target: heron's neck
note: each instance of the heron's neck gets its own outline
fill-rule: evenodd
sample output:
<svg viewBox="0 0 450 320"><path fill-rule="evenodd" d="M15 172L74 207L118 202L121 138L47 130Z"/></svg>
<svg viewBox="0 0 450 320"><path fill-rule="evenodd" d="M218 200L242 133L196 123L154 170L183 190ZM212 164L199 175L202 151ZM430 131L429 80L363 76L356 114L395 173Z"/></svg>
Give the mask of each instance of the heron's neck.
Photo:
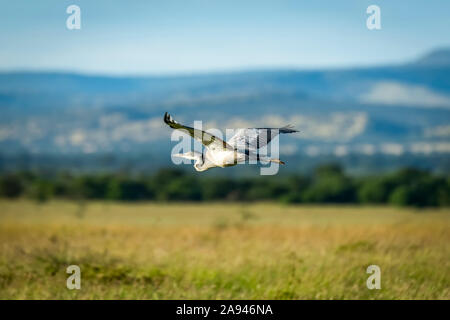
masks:
<svg viewBox="0 0 450 320"><path fill-rule="evenodd" d="M205 163L205 157L203 152L199 157L195 160L195 162L194 166L199 169L203 169L202 168Z"/></svg>
<svg viewBox="0 0 450 320"><path fill-rule="evenodd" d="M196 162L196 164L201 165L203 165L205 161L205 158L204 153L201 153L201 157L200 155Z"/></svg>

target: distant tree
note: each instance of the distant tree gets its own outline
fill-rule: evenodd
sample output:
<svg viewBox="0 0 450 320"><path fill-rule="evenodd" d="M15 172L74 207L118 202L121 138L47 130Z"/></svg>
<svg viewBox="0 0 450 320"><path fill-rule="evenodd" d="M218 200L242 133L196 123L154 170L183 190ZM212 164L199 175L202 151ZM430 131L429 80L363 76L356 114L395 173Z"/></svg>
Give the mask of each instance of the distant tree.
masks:
<svg viewBox="0 0 450 320"><path fill-rule="evenodd" d="M360 182L359 187L357 193L359 202L364 203L378 204L385 203L388 201L390 194L395 187L395 184L390 181L392 179L387 179L384 177L366 177Z"/></svg>
<svg viewBox="0 0 450 320"><path fill-rule="evenodd" d="M71 197L71 192L73 189L72 185L74 181L74 179L73 175L67 172L61 172L57 174L55 178L52 182L54 185L53 192L55 197Z"/></svg>
<svg viewBox="0 0 450 320"><path fill-rule="evenodd" d="M79 201L84 208L85 199L109 199L125 201L151 200L164 201L243 201L276 200L285 203L300 203L304 202L323 203L388 203L401 206L450 206L450 177L434 175L427 171L410 168L402 169L392 173L371 177L351 177L346 175L340 166L332 164L317 167L311 178L296 175L288 176L253 177L237 178L214 176L204 176L196 173L188 174L178 169L161 169L151 176L137 175L128 170L113 174L91 174L55 173L50 171L5 173L0 176L0 197L14 198L23 195L39 201L44 201L54 197L65 197Z"/></svg>
<svg viewBox="0 0 450 320"><path fill-rule="evenodd" d="M203 179L201 183L203 199L206 200L217 200L222 201L229 200L229 196L236 187L236 183L232 179L221 177L215 177L211 178L207 178Z"/></svg>
<svg viewBox="0 0 450 320"><path fill-rule="evenodd" d="M37 201L42 202L46 201L54 197L54 192L55 186L54 182L47 180L39 179L35 181L34 181L28 189L27 192L27 196Z"/></svg>
<svg viewBox="0 0 450 320"><path fill-rule="evenodd" d="M439 206L450 206L450 178L448 178L443 181L437 193L437 202Z"/></svg>
<svg viewBox="0 0 450 320"><path fill-rule="evenodd" d="M157 171L152 180L156 187L163 187L169 183L169 182L182 177L185 176L185 172L177 169L166 169L164 168Z"/></svg>
<svg viewBox="0 0 450 320"><path fill-rule="evenodd" d="M395 189L391 194L389 198L389 202L392 204L399 206L404 206L411 205L414 199L413 198L413 193L410 187L403 185L396 187Z"/></svg>
<svg viewBox="0 0 450 320"><path fill-rule="evenodd" d="M287 179L286 184L286 189L283 193L278 196L279 200L283 203L299 203L303 202L303 195L309 187L311 183L310 179L300 176L292 176Z"/></svg>
<svg viewBox="0 0 450 320"><path fill-rule="evenodd" d="M153 192L146 185L144 181L115 178L116 179L110 179L108 186L106 197L107 199L116 200L134 201L135 200L148 200L153 198Z"/></svg>
<svg viewBox="0 0 450 320"><path fill-rule="evenodd" d="M318 166L314 171L314 174L317 178L333 176L343 176L344 174L343 170L341 166L337 164L326 164Z"/></svg>
<svg viewBox="0 0 450 320"><path fill-rule="evenodd" d="M354 185L351 179L345 176L342 169L336 165L327 165L318 167L315 172L316 173L312 184L304 193L302 197L305 202L330 203L350 203L356 200L356 193Z"/></svg>
<svg viewBox="0 0 450 320"><path fill-rule="evenodd" d="M426 178L430 177L430 173L426 171L413 168L404 168L399 170L388 176L386 177L389 179L393 181L398 185L402 185L413 184L425 178Z"/></svg>
<svg viewBox="0 0 450 320"><path fill-rule="evenodd" d="M273 199L274 197L272 190L268 184L261 183L264 181L256 181L252 186L246 193L246 199L252 201Z"/></svg>
<svg viewBox="0 0 450 320"><path fill-rule="evenodd" d="M158 200L169 201L197 201L202 200L202 192L200 183L197 178L186 176L188 177L181 177L167 181L166 185L158 191L157 196Z"/></svg>
<svg viewBox="0 0 450 320"><path fill-rule="evenodd" d="M11 198L15 198L20 196L24 190L24 184L21 180L19 176L14 174L10 174L3 176L0 180L0 196L5 197Z"/></svg>
<svg viewBox="0 0 450 320"><path fill-rule="evenodd" d="M90 199L106 199L107 190L109 182L110 177L106 176L93 176L80 176L75 179L72 185L72 189L71 193L77 198Z"/></svg>
<svg viewBox="0 0 450 320"><path fill-rule="evenodd" d="M392 192L389 198L389 202L395 205L406 206L416 206L420 207L429 206L436 206L440 204L441 199L445 199L446 185L446 181L441 178L433 176L428 172L421 170L406 168L395 173L389 178L397 183L397 187Z"/></svg>

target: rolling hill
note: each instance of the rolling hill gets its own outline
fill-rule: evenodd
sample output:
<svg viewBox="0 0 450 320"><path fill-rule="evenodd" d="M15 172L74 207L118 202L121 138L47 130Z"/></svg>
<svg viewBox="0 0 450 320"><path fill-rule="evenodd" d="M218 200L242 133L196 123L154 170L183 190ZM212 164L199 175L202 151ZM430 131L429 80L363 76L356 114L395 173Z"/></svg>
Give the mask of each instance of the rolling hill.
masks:
<svg viewBox="0 0 450 320"><path fill-rule="evenodd" d="M181 121L191 123L195 120L204 120L203 127L221 129L252 126L276 126L291 123L302 131L298 136L283 136L281 152L285 157L300 157L311 160L317 157L332 157L336 160L352 157L373 158L387 157L393 163L401 159L420 159L421 165L449 171L450 135L450 49L439 49L409 63L376 67L309 71L293 70L273 70L184 75L177 76L119 77L49 72L16 72L0 73L0 147L2 168L18 156L32 158L58 157L62 159L81 157L85 159L108 156L123 159L153 159L154 163L163 163L170 159L169 152L175 143L170 141L170 131L161 121L164 111L168 111Z"/></svg>

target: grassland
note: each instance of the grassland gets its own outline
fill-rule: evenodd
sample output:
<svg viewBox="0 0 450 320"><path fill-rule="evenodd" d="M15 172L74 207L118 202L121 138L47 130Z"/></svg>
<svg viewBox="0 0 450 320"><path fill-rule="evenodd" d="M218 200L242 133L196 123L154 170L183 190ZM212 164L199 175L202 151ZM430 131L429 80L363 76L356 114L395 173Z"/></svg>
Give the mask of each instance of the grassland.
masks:
<svg viewBox="0 0 450 320"><path fill-rule="evenodd" d="M306 299L450 299L450 209L432 209L422 210L381 207L285 206L263 203L247 205L239 204L138 204L95 202L82 203L55 201L42 204L22 200L18 201L0 201L0 299ZM72 264L80 265L82 279L81 290L67 290L66 285L66 267ZM366 286L366 267L374 263L381 268L381 290L368 290Z"/></svg>

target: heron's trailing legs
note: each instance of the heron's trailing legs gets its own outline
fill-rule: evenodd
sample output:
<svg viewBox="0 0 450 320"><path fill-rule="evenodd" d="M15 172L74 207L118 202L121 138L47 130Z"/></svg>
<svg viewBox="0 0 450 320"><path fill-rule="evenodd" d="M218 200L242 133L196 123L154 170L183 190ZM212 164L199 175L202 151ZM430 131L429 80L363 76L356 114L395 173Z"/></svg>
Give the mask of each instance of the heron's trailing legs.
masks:
<svg viewBox="0 0 450 320"><path fill-rule="evenodd" d="M270 159L270 162L278 163L284 165L285 165L285 162L284 162L279 159Z"/></svg>
<svg viewBox="0 0 450 320"><path fill-rule="evenodd" d="M276 159L270 158L266 156L264 156L257 154L252 154L250 157L250 159L252 160L261 161L261 163L266 164L267 164L270 162L272 162L280 164L285 165L285 162L281 161L280 159ZM251 158L252 157L253 155L253 158ZM247 160L249 160L248 158Z"/></svg>

